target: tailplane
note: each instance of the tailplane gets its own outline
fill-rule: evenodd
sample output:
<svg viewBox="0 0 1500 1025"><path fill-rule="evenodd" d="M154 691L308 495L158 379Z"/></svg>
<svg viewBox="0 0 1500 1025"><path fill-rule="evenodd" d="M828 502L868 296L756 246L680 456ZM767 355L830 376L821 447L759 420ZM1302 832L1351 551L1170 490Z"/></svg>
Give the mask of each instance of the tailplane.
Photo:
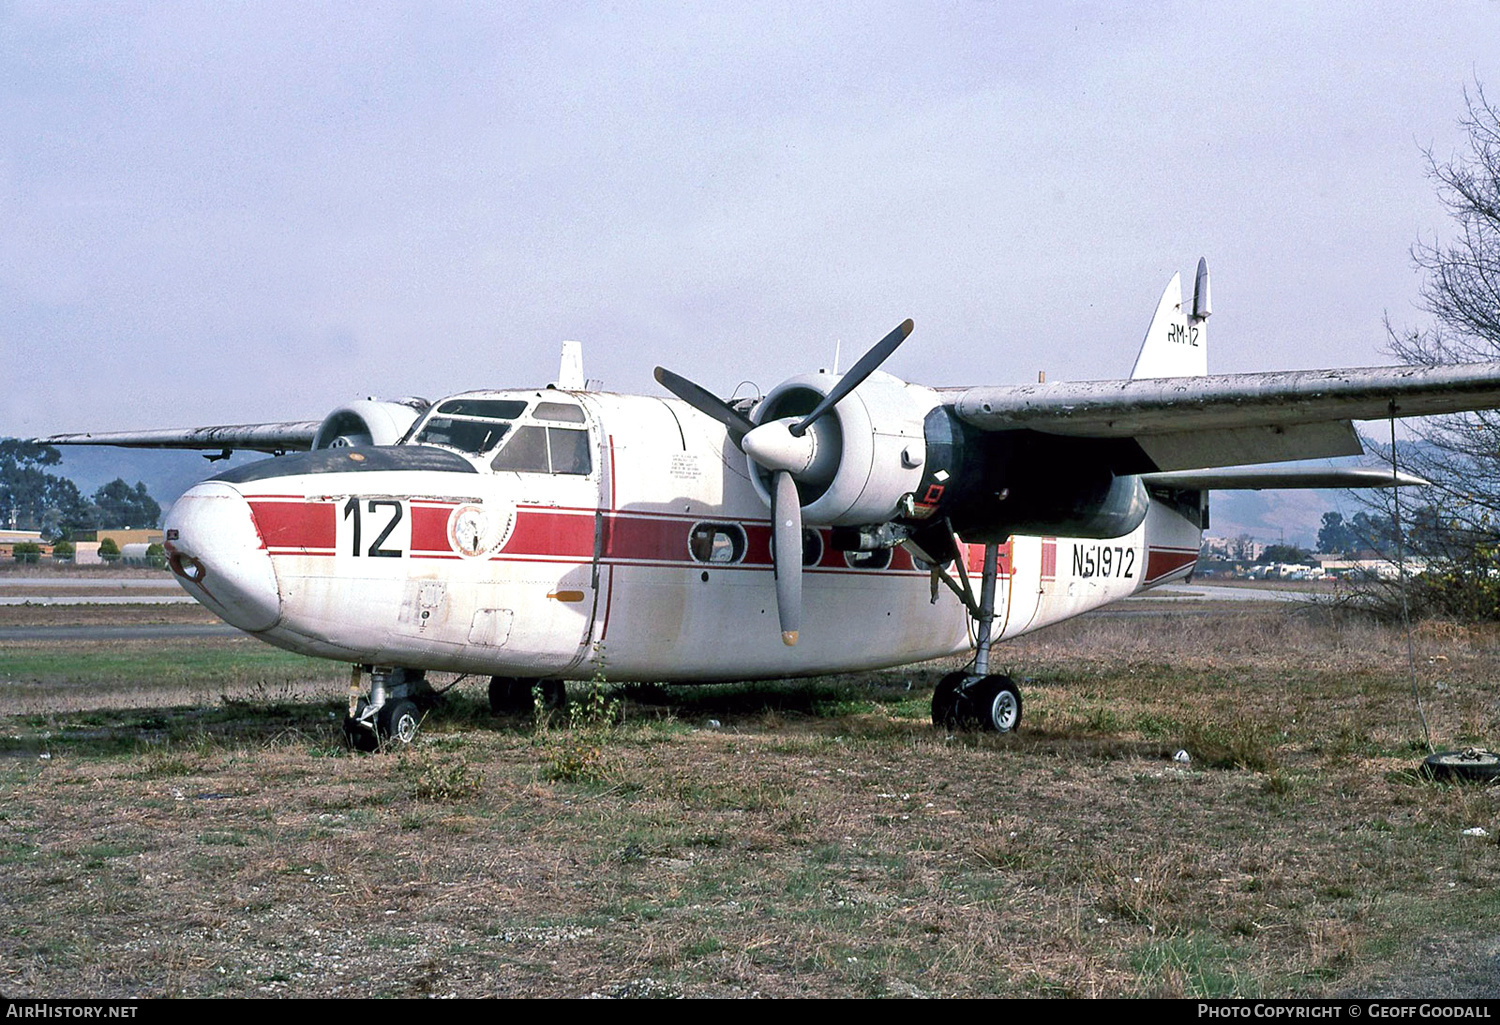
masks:
<svg viewBox="0 0 1500 1025"><path fill-rule="evenodd" d="M1206 260L1200 258L1196 271L1194 293L1191 308L1184 310L1180 274L1175 274L1168 284L1149 327L1130 376L1134 379L1191 376L1204 376L1207 372L1207 345L1206 326L1210 312L1209 278Z"/></svg>

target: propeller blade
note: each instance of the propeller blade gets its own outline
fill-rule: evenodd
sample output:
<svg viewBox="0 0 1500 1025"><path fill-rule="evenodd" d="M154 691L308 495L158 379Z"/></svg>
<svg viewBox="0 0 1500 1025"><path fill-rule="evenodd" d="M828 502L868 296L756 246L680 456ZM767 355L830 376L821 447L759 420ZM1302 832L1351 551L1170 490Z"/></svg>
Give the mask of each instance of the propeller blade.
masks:
<svg viewBox="0 0 1500 1025"><path fill-rule="evenodd" d="M802 600L802 559L803 553L801 504L792 475L784 470L775 472L772 510L777 604L783 642L788 646L796 646L800 627Z"/></svg>
<svg viewBox="0 0 1500 1025"><path fill-rule="evenodd" d="M912 332L914 325L912 319L907 319L868 351L841 379L830 392L804 419L790 428L792 434L799 437L814 423L830 409L856 388L896 350Z"/></svg>
<svg viewBox="0 0 1500 1025"><path fill-rule="evenodd" d="M712 393L685 378L661 367L656 367L654 373L656 381L679 398L697 410L725 425L729 430L736 444L756 426L749 419Z"/></svg>

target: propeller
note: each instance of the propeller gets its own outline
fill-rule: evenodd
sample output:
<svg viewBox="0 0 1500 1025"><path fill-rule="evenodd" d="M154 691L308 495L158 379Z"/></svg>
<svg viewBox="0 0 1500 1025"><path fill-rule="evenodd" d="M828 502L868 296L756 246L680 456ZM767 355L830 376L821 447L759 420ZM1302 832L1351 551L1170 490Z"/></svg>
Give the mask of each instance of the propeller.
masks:
<svg viewBox="0 0 1500 1025"><path fill-rule="evenodd" d="M898 348L913 331L914 325L912 319L907 319L868 351L802 421L792 427L790 432L795 436L801 437L807 429L830 409L856 388Z"/></svg>
<svg viewBox="0 0 1500 1025"><path fill-rule="evenodd" d="M774 472L773 504L772 508L774 561L778 610L783 643L794 647L799 636L802 601L802 557L803 553L801 504L792 474L784 469Z"/></svg>
<svg viewBox="0 0 1500 1025"><path fill-rule="evenodd" d="M708 390L660 366L653 373L658 383L689 405L724 425L739 448L772 475L772 515L777 604L783 643L792 647L798 642L802 607L802 508L796 485L798 477L813 466L817 452L817 437L808 429L869 377L911 334L914 324L909 318L872 347L809 413L800 420L790 417L758 425Z"/></svg>
<svg viewBox="0 0 1500 1025"><path fill-rule="evenodd" d="M662 367L656 367L654 373L656 381L675 395L695 408L726 426L738 446L745 435L754 430L755 424L737 410L710 392L691 381Z"/></svg>

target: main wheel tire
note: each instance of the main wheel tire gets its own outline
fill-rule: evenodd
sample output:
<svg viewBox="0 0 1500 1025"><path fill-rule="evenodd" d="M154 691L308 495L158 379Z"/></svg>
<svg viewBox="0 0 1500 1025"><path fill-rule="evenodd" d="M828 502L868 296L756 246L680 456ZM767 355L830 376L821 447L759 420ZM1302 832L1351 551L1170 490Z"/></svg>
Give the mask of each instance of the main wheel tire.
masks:
<svg viewBox="0 0 1500 1025"><path fill-rule="evenodd" d="M567 705L567 695L565 683L561 680L551 679L538 681L534 685L534 689L540 691L541 705L544 711L559 711Z"/></svg>
<svg viewBox="0 0 1500 1025"><path fill-rule="evenodd" d="M566 687L562 680L541 680L500 677L492 677L489 686L489 702L492 713L498 715L531 713L536 707L538 692L542 711L557 711L566 705Z"/></svg>
<svg viewBox="0 0 1500 1025"><path fill-rule="evenodd" d="M533 703L531 689L532 681L505 677L491 677L489 685L489 703L492 714L498 715L521 714L531 711Z"/></svg>
<svg viewBox="0 0 1500 1025"><path fill-rule="evenodd" d="M952 730L960 727L959 707L962 697L960 689L969 675L963 672L956 672L945 675L936 685L932 700L932 722L935 727Z"/></svg>
<svg viewBox="0 0 1500 1025"><path fill-rule="evenodd" d="M374 730L359 720L346 715L343 721L343 728L345 741L349 748L357 751L372 752L378 749L379 740Z"/></svg>
<svg viewBox="0 0 1500 1025"><path fill-rule="evenodd" d="M1500 777L1500 755L1486 750L1471 748L1460 751L1438 752L1426 758L1423 764L1424 771L1433 779L1441 781L1465 781L1490 782Z"/></svg>
<svg viewBox="0 0 1500 1025"><path fill-rule="evenodd" d="M389 744L408 745L414 739L421 722L421 715L415 703L408 699L398 699L383 706L377 716L377 730L381 740Z"/></svg>
<svg viewBox="0 0 1500 1025"><path fill-rule="evenodd" d="M1014 732L1019 726L1022 714L1022 700L1018 689L1009 676L998 675L985 678L971 688L974 712L981 729L1001 733Z"/></svg>

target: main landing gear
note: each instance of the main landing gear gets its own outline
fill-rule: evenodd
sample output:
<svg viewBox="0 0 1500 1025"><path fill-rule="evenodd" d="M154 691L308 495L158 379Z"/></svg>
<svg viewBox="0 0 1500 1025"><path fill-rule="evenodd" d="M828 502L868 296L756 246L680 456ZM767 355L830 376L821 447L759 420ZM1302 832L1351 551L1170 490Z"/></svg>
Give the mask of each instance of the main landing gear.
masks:
<svg viewBox="0 0 1500 1025"><path fill-rule="evenodd" d="M374 751L386 746L404 746L412 742L425 715L437 702L438 694L427 683L424 671L384 666L365 667L354 666L351 678L348 713L343 724L346 741L355 750ZM370 674L370 689L367 695L362 693L361 679L365 670Z"/></svg>
<svg viewBox="0 0 1500 1025"><path fill-rule="evenodd" d="M541 709L545 711L557 711L566 705L566 690L563 681L554 679L544 680L494 676L490 679L488 695L491 712L496 715L532 713L539 700Z"/></svg>
<svg viewBox="0 0 1500 1025"><path fill-rule="evenodd" d="M934 726L950 730L975 729L1004 733L1016 730L1021 722L1022 701L1019 689L1009 676L989 673L998 569L998 544L986 543L979 601L975 603L959 559L957 563L963 585L962 589L944 574L942 578L968 606L978 624L977 649L972 670L952 673L943 677L935 689L932 701L932 719Z"/></svg>

